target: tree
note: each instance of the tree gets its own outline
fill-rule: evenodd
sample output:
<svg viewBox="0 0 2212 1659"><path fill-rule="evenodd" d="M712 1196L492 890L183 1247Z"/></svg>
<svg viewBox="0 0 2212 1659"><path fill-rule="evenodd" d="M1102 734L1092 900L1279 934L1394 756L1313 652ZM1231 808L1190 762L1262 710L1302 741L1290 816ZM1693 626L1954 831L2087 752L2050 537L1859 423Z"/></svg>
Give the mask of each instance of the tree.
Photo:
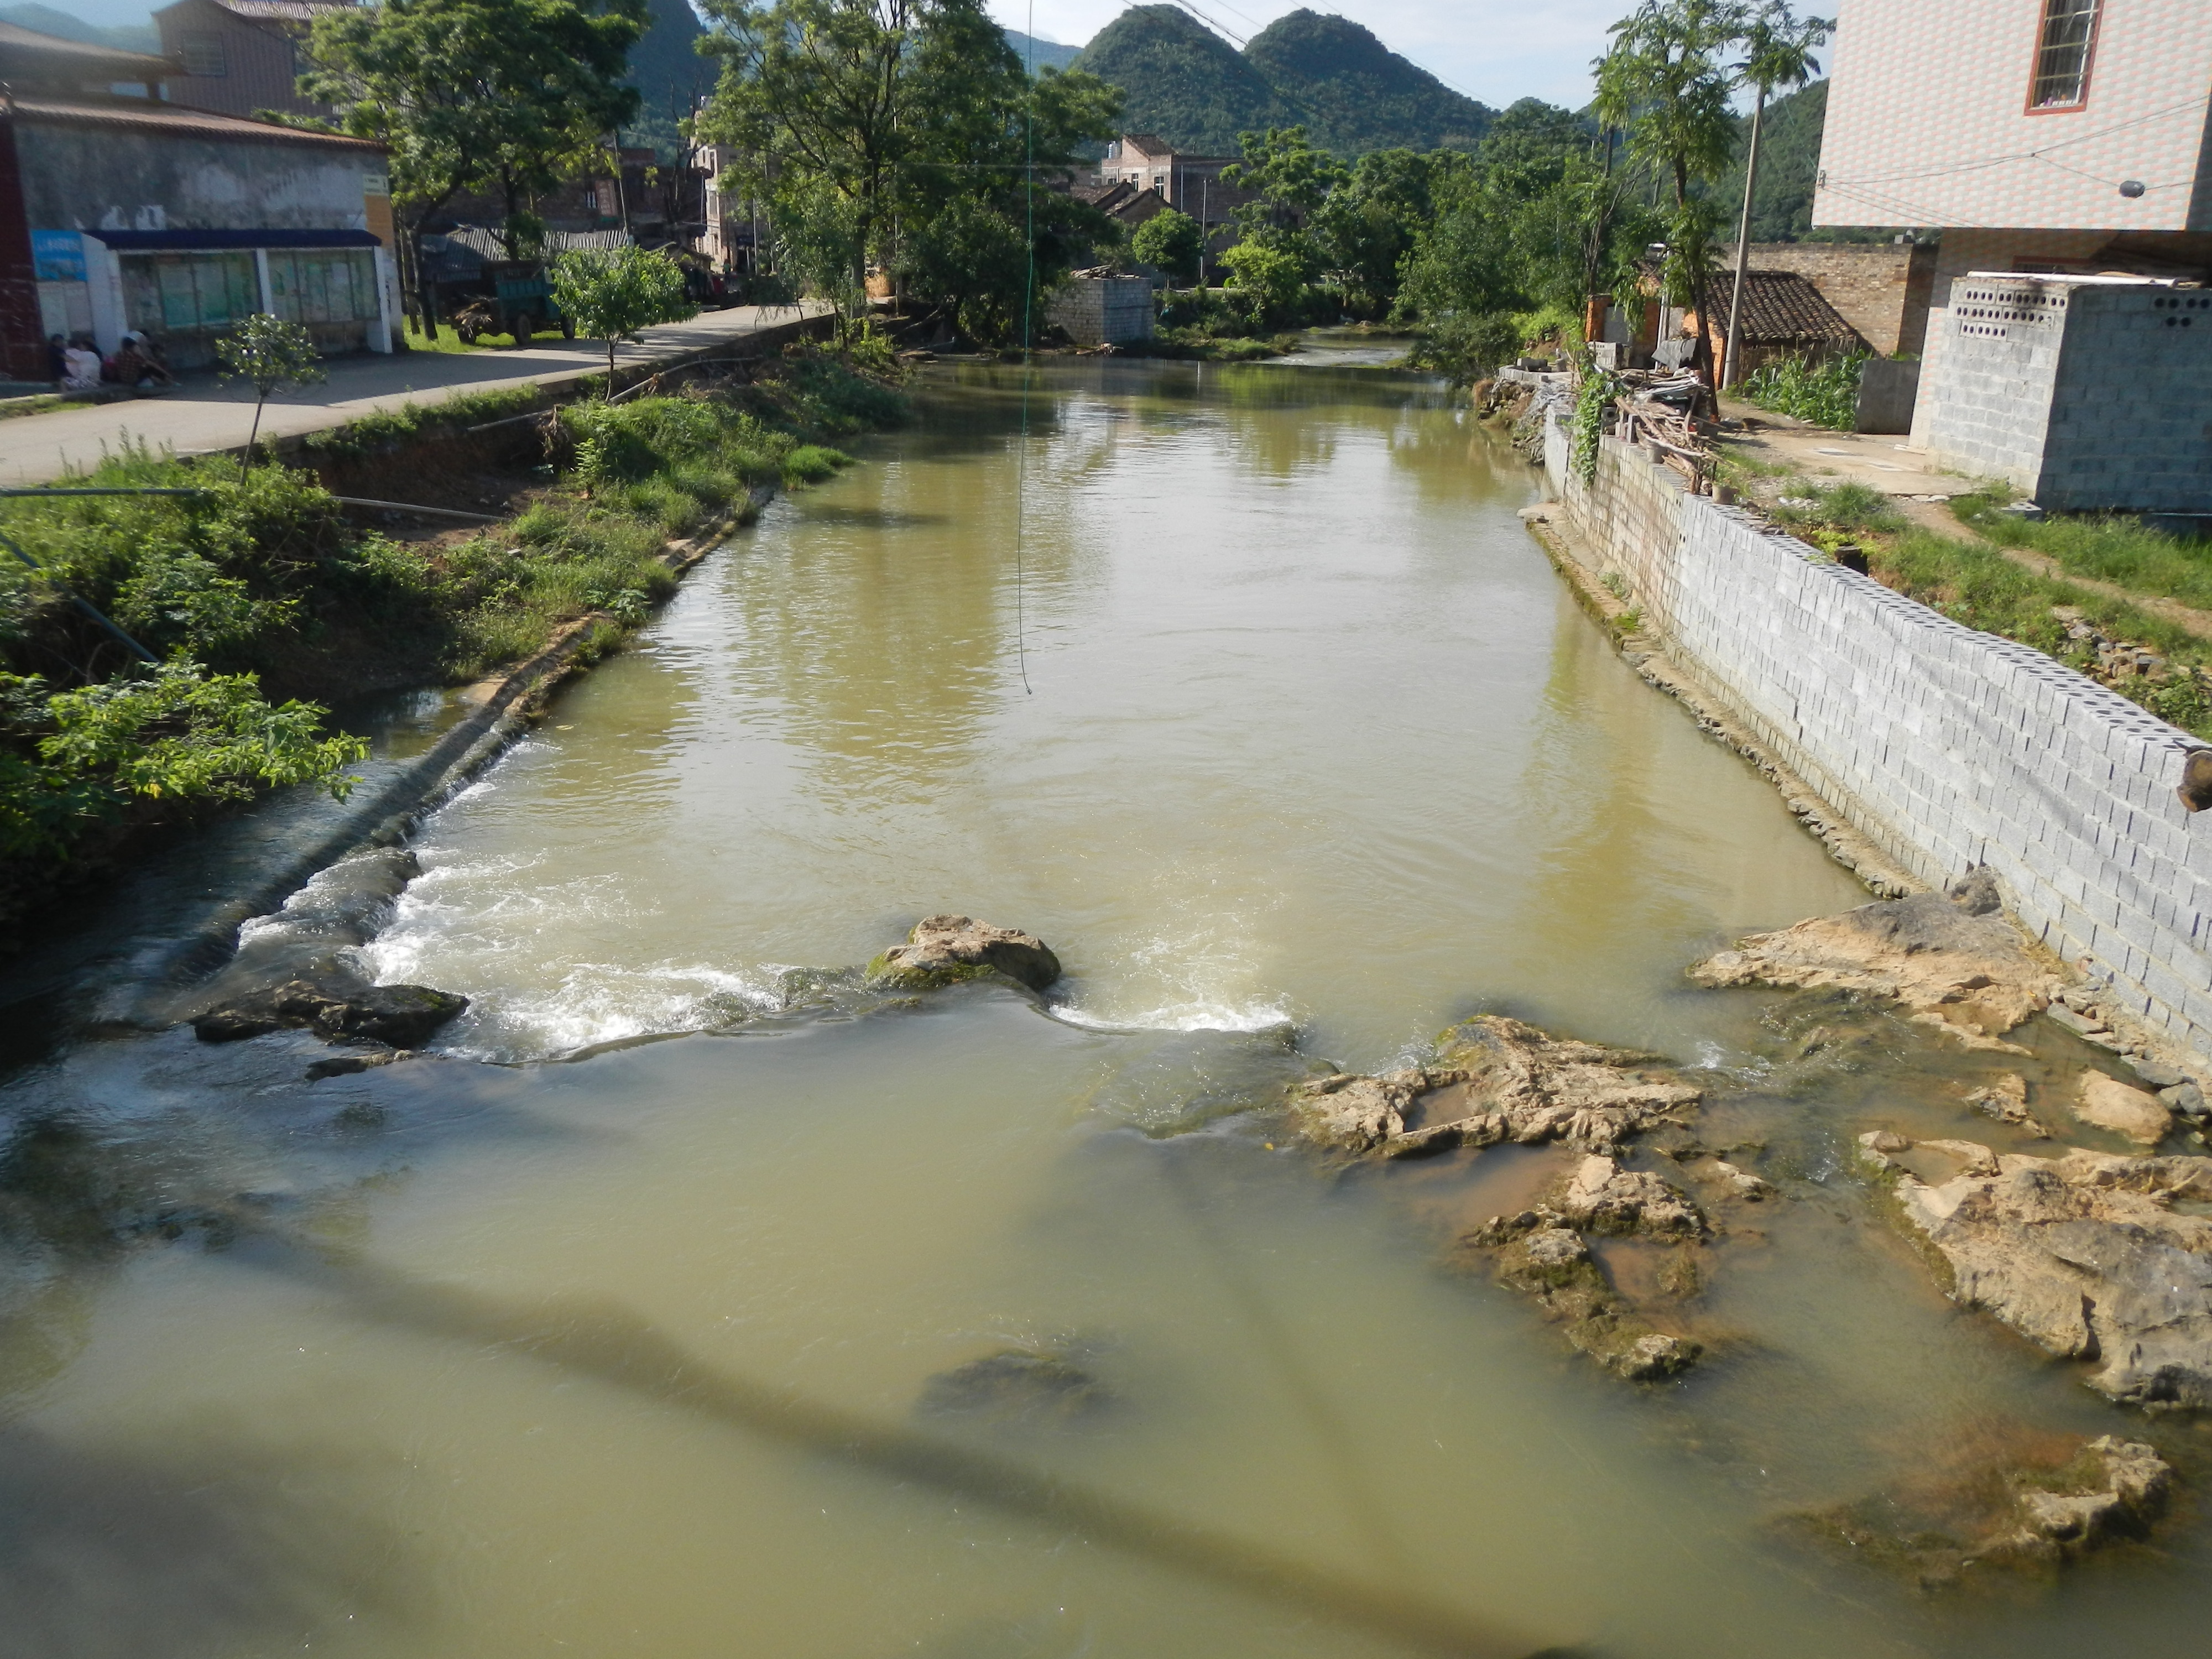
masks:
<svg viewBox="0 0 2212 1659"><path fill-rule="evenodd" d="M1613 26L1613 46L1597 63L1596 113L1601 121L1628 134L1630 155L1652 169L1672 192L1666 239L1668 252L1663 277L1670 301L1688 305L1698 320L1693 363L1710 386L1714 368L1709 301L1717 210L1700 189L1724 170L1732 158L1736 129L1729 105L1737 81L1724 57L1749 26L1747 9L1735 0L1644 0L1635 13Z"/></svg>
<svg viewBox="0 0 2212 1659"><path fill-rule="evenodd" d="M1170 207L1147 219L1134 233L1130 249L1136 259L1161 270L1173 284L1188 287L1198 282L1205 240L1204 230L1196 220Z"/></svg>
<svg viewBox="0 0 2212 1659"><path fill-rule="evenodd" d="M1223 252L1219 262L1230 273L1229 285L1247 294L1254 322L1284 319L1293 314L1299 297L1307 285L1308 273L1297 255L1273 244L1248 237Z"/></svg>
<svg viewBox="0 0 2212 1659"><path fill-rule="evenodd" d="M1401 149L1376 151L1358 158L1346 181L1334 188L1311 217L1312 228L1324 270L1333 274L1344 290L1346 310L1374 318L1386 314L1397 301L1407 262L1434 210L1437 185L1466 167L1466 156L1450 150L1424 155Z"/></svg>
<svg viewBox="0 0 2212 1659"><path fill-rule="evenodd" d="M268 398L277 391L292 386L321 382L327 377L309 330L298 323L283 320L264 312L248 315L234 331L216 340L215 350L223 367L220 377L226 381L244 379L257 390L257 404L246 453L245 465L251 468L260 420Z"/></svg>
<svg viewBox="0 0 2212 1659"><path fill-rule="evenodd" d="M1040 182L1078 169L1084 147L1113 134L1120 96L1095 76L1048 69L1032 80L979 0L707 0L715 26L704 47L724 59L723 75L699 132L740 149L751 194L769 201L781 242L805 263L831 248L842 250L843 270L807 270L808 287L834 301L858 294L871 266L914 287L977 330L1002 337L1033 311L1033 295L1066 270L1079 250L1110 229L1110 221Z"/></svg>
<svg viewBox="0 0 2212 1659"><path fill-rule="evenodd" d="M1723 386L1734 384L1739 377L1738 347L1741 301L1747 269L1753 196L1758 178L1760 142L1766 104L1771 92L1778 86L1802 87L1819 70L1812 52L1825 42L1834 23L1820 18L1795 19L1784 0L1769 0L1745 32L1747 56L1741 70L1742 79L1755 87L1755 100L1748 141L1744 187L1723 364Z"/></svg>
<svg viewBox="0 0 2212 1659"><path fill-rule="evenodd" d="M623 84L628 52L647 24L647 0L382 0L378 5L330 7L316 18L308 48L314 67L300 78L302 91L337 106L345 131L383 143L390 150L393 204L402 226L410 301L418 321L430 327L421 283L421 238L427 221L460 192L482 188L501 193L507 215L501 228L514 254L535 223L524 204L592 153L608 131L635 112L638 94Z"/></svg>
<svg viewBox="0 0 2212 1659"><path fill-rule="evenodd" d="M609 375L605 395L612 397L617 343L647 327L696 315L697 307L687 298L683 272L674 262L659 253L631 246L613 249L581 249L559 254L548 267L555 301L585 335L603 339L607 347Z"/></svg>

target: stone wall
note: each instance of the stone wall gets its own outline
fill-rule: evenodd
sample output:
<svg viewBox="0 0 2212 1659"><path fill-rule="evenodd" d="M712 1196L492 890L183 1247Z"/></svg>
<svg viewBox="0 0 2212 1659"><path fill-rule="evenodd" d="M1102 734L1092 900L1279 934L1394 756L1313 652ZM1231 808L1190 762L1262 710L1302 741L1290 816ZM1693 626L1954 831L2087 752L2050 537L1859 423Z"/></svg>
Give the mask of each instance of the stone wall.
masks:
<svg viewBox="0 0 2212 1659"><path fill-rule="evenodd" d="M1048 319L1080 346L1152 338L1153 331L1152 285L1144 276L1073 276L1052 294L1047 307Z"/></svg>
<svg viewBox="0 0 2212 1659"><path fill-rule="evenodd" d="M1938 251L1932 246L1891 243L1856 244L1801 242L1750 246L1749 269L1794 272L1809 280L1827 301L1881 356L1921 351L1934 287ZM1733 245L1722 253L1723 270L1732 273L1735 255Z"/></svg>
<svg viewBox="0 0 2212 1659"><path fill-rule="evenodd" d="M2033 649L1968 629L1728 507L1686 493L1682 477L1638 449L1603 438L1593 487L1572 475L1565 423L1555 416L1547 433L1547 468L1582 559L1622 577L1649 629L1773 753L1898 865L1933 886L1986 863L2002 878L2021 921L2068 960L2081 963L2154 1028L2212 1055L2212 813L2191 815L2175 794L2187 754L2205 745Z"/></svg>
<svg viewBox="0 0 2212 1659"><path fill-rule="evenodd" d="M2016 275L1958 278L1937 324L1942 343L1923 373L1917 426L1933 466L1974 476L2002 477L2051 509L2212 513L2212 294L2152 283Z"/></svg>

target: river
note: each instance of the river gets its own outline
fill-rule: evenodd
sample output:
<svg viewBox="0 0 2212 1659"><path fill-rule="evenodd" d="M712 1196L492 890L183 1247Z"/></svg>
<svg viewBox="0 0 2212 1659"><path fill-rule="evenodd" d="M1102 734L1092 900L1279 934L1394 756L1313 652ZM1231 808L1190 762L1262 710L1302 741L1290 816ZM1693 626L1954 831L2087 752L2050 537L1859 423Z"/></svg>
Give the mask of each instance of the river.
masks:
<svg viewBox="0 0 2212 1659"><path fill-rule="evenodd" d="M208 1048L183 1030L74 1043L13 1075L0 1182L0 1654L767 1656L781 1659L1151 1659L1582 1650L1629 1658L2197 1652L2212 1607L2203 1528L2017 1595L1919 1595L1795 1540L1778 1517L1856 1497L1980 1431L2128 1432L2132 1424L1989 1322L1953 1309L1876 1215L1843 1156L1865 1099L1793 1098L1751 1127L1793 1179L1790 1217L1735 1252L1705 1299L1721 1352L1680 1382L1632 1388L1574 1356L1515 1294L1438 1265L1443 1231L1497 1210L1518 1165L1500 1156L1336 1176L1237 1109L1288 1063L1382 1068L1478 1009L1747 1074L1772 1050L1771 994L1696 991L1681 969L1729 936L1864 901L1759 778L1625 665L1516 521L1536 478L1426 380L1364 368L1094 362L927 370L916 418L833 483L785 499L697 571L638 643L565 692L545 724L424 828L417 878L367 955L379 974L469 994L436 1059L309 1084L306 1036ZM946 909L1036 931L1069 970L1046 1005L981 988L902 1008L785 1007L804 970L858 963ZM960 1368L1006 1350L1052 1356L1081 1386L1024 1412L963 1395Z"/></svg>

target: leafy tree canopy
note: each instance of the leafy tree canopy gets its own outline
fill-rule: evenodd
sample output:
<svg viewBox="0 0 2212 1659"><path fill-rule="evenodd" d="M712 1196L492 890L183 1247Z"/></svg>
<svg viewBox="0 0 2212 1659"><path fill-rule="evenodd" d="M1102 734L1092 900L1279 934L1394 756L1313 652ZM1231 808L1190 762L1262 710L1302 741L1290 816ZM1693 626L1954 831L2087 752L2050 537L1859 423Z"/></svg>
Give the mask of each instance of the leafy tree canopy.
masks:
<svg viewBox="0 0 2212 1659"><path fill-rule="evenodd" d="M647 0L384 0L377 5L333 7L315 20L310 50L315 67L301 77L302 90L337 106L343 131L389 146L394 208L412 234L457 193L483 188L503 193L512 218L527 196L549 189L600 143L610 129L635 114L639 94L622 83L629 51L645 30Z"/></svg>

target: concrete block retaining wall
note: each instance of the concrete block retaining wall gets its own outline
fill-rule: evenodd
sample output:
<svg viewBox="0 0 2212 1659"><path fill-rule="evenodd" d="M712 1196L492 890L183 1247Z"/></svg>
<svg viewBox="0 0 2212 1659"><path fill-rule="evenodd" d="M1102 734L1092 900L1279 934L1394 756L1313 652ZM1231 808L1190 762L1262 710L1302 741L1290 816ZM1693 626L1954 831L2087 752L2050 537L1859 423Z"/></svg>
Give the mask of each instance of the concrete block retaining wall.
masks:
<svg viewBox="0 0 2212 1659"><path fill-rule="evenodd" d="M1772 752L1901 867L1935 886L1986 863L2004 880L2021 922L2069 961L2081 962L2154 1028L2212 1055L2212 811L2191 815L2175 794L2187 754L2205 745L2039 652L1962 626L1688 489L1681 476L1611 437L1601 440L1596 482L1587 489L1570 468L1568 428L1556 416L1547 427L1546 465L1569 528L1601 572L1618 572L1653 632Z"/></svg>

